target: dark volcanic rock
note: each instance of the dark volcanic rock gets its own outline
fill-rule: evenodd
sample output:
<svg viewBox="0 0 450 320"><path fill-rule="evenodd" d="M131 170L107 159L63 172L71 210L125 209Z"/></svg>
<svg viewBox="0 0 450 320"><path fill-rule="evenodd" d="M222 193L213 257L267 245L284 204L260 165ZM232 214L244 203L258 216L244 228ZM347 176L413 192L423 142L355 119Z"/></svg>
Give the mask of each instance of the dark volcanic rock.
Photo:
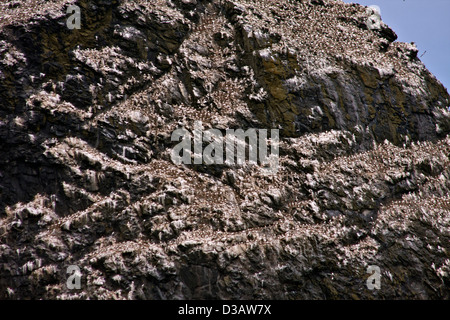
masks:
<svg viewBox="0 0 450 320"><path fill-rule="evenodd" d="M423 66L414 45L396 42L396 33L382 22L378 28L368 27L370 14L365 7L334 1L213 0L139 1L116 0L3 1L0 8L0 299L396 299L450 299L450 268L450 96L440 82ZM279 128L281 136L279 170L276 176L265 176L258 165L175 165L170 159L172 131L182 126L192 131L195 121L202 121L204 128ZM66 7L73 3L81 8L81 30L66 28ZM381 271L381 289L370 291L366 285L368 265L377 265ZM68 266L77 264L81 273L81 289L70 289L66 284Z"/></svg>

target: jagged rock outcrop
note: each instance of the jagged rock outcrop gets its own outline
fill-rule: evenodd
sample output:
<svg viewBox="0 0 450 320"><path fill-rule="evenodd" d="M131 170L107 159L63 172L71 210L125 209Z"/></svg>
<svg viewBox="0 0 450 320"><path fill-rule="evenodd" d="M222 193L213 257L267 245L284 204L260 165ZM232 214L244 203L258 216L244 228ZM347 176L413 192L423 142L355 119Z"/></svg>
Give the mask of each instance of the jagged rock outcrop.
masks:
<svg viewBox="0 0 450 320"><path fill-rule="evenodd" d="M382 22L376 29L367 25L371 13L361 6L334 1L242 0L122 0L4 1L0 6L0 299L204 299L393 299L450 299L450 97L446 89L422 64L413 45L395 42L396 34ZM281 139L278 175L266 176L256 165L175 165L171 160L171 133L180 126L191 130L197 120L206 128L280 128ZM79 5L82 15L80 30L66 28L68 4ZM366 285L368 265L378 265L382 273L380 290L369 290ZM66 287L69 265L79 265L82 277L81 290Z"/></svg>

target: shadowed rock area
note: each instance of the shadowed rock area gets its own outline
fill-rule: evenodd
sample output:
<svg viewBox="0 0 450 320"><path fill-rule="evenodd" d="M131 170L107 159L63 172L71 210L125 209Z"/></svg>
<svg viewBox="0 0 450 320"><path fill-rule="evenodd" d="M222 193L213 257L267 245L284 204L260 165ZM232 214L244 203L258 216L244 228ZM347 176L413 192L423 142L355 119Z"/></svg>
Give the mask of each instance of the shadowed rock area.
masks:
<svg viewBox="0 0 450 320"><path fill-rule="evenodd" d="M396 42L397 34L382 22L373 27L368 7L331 0L96 0L8 1L0 3L0 299L450 299L450 94L425 67L412 44ZM261 166L247 162L242 165L175 165L171 159L171 133L182 126L192 132L195 121L201 121L205 129L280 129L280 153L278 174L267 177ZM73 3L81 8L81 29L68 29L66 8ZM66 283L70 264L81 268L81 289L69 289ZM377 265L381 272L381 289L369 291L367 267Z"/></svg>

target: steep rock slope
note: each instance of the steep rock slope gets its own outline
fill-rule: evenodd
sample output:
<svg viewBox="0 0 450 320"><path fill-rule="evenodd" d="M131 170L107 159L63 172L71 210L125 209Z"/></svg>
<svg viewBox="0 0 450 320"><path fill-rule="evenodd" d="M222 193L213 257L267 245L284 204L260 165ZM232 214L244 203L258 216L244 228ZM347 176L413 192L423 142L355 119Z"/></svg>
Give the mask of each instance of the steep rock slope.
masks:
<svg viewBox="0 0 450 320"><path fill-rule="evenodd" d="M58 1L5 1L0 8L0 298L116 299L241 298L305 299L450 298L450 134L449 95L443 86L422 64L413 45L395 42L396 34L382 23L375 29L367 25L371 13L364 7L330 0L292 1L226 1L178 0L168 1L62 0ZM275 176L264 176L260 167L252 165L175 165L171 160L171 133L180 126L192 130L197 120L206 128L280 128L280 168ZM81 29L68 30L66 9L71 3L81 7ZM370 291L366 285L368 265L380 266L381 289ZM69 289L66 284L69 265L81 267L82 289Z"/></svg>

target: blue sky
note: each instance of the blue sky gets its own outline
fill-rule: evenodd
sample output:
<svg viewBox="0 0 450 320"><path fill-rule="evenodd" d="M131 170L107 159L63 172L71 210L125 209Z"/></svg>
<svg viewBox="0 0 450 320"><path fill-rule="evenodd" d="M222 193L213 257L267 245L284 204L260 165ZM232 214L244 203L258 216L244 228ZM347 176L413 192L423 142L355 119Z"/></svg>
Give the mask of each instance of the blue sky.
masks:
<svg viewBox="0 0 450 320"><path fill-rule="evenodd" d="M405 42L415 42L419 50L418 56L426 66L443 84L450 92L450 0L343 0L347 3L357 3L367 6L375 5L381 8L381 19L394 30L398 36L398 41Z"/></svg>

